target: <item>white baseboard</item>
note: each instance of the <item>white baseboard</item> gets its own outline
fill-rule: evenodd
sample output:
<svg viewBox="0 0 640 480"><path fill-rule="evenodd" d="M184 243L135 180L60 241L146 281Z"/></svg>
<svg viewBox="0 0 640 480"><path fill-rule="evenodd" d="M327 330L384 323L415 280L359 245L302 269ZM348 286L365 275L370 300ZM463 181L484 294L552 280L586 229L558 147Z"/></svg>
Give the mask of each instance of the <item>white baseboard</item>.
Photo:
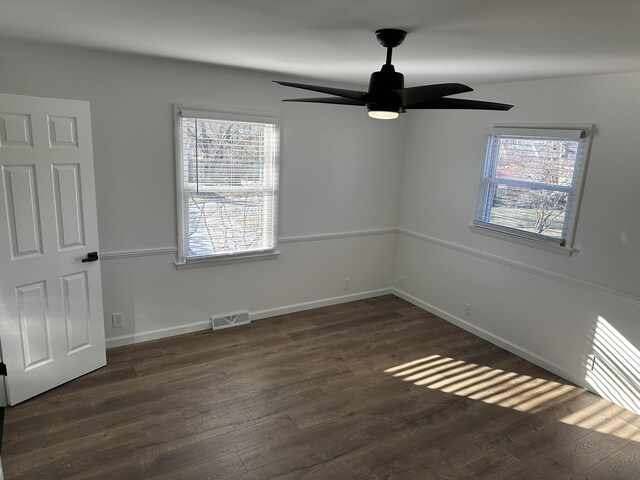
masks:
<svg viewBox="0 0 640 480"><path fill-rule="evenodd" d="M588 390L593 391L593 388L587 383L585 379L530 351L482 328L478 327L459 317L451 314L431 304L421 300L403 291L396 288L392 288L392 293L398 297L403 299L465 330L494 344L551 372Z"/></svg>
<svg viewBox="0 0 640 480"><path fill-rule="evenodd" d="M305 302L267 309L250 312L250 317L252 321L321 307L365 299L393 293L391 288L379 289ZM184 324L115 337L107 338L106 343L107 348L110 348L127 345L189 333L204 330L211 329L211 320L204 320L197 322Z"/></svg>
<svg viewBox="0 0 640 480"><path fill-rule="evenodd" d="M106 347L110 348L138 343L194 332L211 328L211 320L203 320L203 321L185 324L169 327L113 337L105 339Z"/></svg>
<svg viewBox="0 0 640 480"><path fill-rule="evenodd" d="M382 289L373 290L328 298L318 300L300 303L279 307L251 312L251 317L252 321L306 310L355 301L393 293L391 288L384 288Z"/></svg>

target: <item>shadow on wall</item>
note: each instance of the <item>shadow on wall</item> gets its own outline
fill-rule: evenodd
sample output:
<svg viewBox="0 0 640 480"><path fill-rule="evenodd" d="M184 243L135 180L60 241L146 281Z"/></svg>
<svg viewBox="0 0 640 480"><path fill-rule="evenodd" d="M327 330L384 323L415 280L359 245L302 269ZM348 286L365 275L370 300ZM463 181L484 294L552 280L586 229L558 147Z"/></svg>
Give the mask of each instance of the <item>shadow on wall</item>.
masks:
<svg viewBox="0 0 640 480"><path fill-rule="evenodd" d="M598 316L592 343L592 354L588 356L586 368L586 380L596 392L635 413L640 415L640 351L629 341L602 316Z"/></svg>

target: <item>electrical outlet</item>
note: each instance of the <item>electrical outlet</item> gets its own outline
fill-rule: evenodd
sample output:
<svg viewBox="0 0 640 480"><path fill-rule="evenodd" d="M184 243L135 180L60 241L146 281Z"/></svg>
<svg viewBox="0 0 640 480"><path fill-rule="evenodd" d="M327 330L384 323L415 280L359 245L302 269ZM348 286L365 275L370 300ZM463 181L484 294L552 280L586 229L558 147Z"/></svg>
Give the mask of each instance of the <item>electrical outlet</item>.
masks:
<svg viewBox="0 0 640 480"><path fill-rule="evenodd" d="M468 316L472 315L471 314L471 304L469 303L465 303L464 306L464 314Z"/></svg>
<svg viewBox="0 0 640 480"><path fill-rule="evenodd" d="M350 278L348 277L343 279L343 289L345 290L349 290L350 288Z"/></svg>
<svg viewBox="0 0 640 480"><path fill-rule="evenodd" d="M113 313L112 316L112 324L113 328L122 328L124 325L123 312L118 312L120 313Z"/></svg>
<svg viewBox="0 0 640 480"><path fill-rule="evenodd" d="M403 275L402 274L399 278L399 286L401 287L405 287L406 285L406 277Z"/></svg>

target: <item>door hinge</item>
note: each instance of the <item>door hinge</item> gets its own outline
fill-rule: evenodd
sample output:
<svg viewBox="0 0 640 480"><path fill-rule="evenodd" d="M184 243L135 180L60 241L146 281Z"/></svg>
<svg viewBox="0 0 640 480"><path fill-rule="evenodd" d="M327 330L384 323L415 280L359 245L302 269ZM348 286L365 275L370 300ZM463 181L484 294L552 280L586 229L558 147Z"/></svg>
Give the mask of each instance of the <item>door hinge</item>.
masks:
<svg viewBox="0 0 640 480"><path fill-rule="evenodd" d="M7 376L7 369L6 365L2 362L0 362L0 376Z"/></svg>

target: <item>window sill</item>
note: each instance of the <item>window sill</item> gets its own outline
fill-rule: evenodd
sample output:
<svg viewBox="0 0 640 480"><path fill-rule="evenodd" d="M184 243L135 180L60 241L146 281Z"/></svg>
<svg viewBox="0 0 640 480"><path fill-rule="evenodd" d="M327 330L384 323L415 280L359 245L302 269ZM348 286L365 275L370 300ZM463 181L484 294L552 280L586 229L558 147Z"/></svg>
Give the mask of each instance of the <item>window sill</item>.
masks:
<svg viewBox="0 0 640 480"><path fill-rule="evenodd" d="M504 240L529 246L543 250L566 256L570 256L573 252L577 252L577 249L550 244L543 242L500 231L471 224L469 227L472 232L477 233Z"/></svg>
<svg viewBox="0 0 640 480"><path fill-rule="evenodd" d="M206 257L199 259L190 260L185 262L175 262L175 266L178 270L213 266L220 265L225 265L250 262L273 259L277 258L281 252L277 250L266 252L245 254L241 255L217 257Z"/></svg>

